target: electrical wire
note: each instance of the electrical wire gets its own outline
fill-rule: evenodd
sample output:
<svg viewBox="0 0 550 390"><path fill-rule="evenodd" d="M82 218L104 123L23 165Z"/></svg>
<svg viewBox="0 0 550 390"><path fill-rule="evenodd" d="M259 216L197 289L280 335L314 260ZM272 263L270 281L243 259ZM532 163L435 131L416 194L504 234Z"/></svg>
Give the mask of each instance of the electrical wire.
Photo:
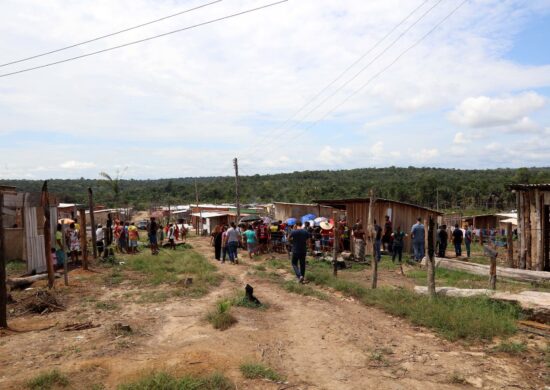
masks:
<svg viewBox="0 0 550 390"><path fill-rule="evenodd" d="M149 41L170 35L189 30L211 24L239 16L275 6L290 1L288 0L282 0L271 3L261 6L243 11L196 24L161 34L131 42L104 49L93 52L46 64L4 74L0 74L0 78L11 76L36 70L60 64L79 59L114 50Z"/></svg>
<svg viewBox="0 0 550 390"><path fill-rule="evenodd" d="M294 142L305 134L319 123L325 119L331 114L356 95L395 64L405 55L411 50L423 41L437 29L464 5L469 0L464 0L439 22L418 40L404 50L386 66L381 70L370 78L362 85L343 100L323 115L323 116L300 131L298 136L294 136L292 140ZM267 153L264 149L262 152L268 154L280 146L277 142L271 145L267 150ZM288 142L288 138L281 141Z"/></svg>
<svg viewBox="0 0 550 390"><path fill-rule="evenodd" d="M188 13L220 2L224 0L217 0L212 2L204 4L173 14L151 21L108 34L104 35L98 37L74 44L50 51L28 57L21 59L1 64L0 63L0 67L3 67L42 57L48 55L56 53L73 48L86 44L110 37L120 34L143 27L181 15L187 13Z"/></svg>
<svg viewBox="0 0 550 390"><path fill-rule="evenodd" d="M413 15L421 8L431 0L425 0L413 10L390 30L385 36L378 41L343 71L334 79L297 110L294 114L284 121L282 125L276 126L269 132L283 129L301 112L312 103L320 97L331 87L339 81L343 76L364 59L375 49L390 36ZM271 138L271 134L265 136L261 139L256 141L245 149L241 154L245 154L247 153Z"/></svg>

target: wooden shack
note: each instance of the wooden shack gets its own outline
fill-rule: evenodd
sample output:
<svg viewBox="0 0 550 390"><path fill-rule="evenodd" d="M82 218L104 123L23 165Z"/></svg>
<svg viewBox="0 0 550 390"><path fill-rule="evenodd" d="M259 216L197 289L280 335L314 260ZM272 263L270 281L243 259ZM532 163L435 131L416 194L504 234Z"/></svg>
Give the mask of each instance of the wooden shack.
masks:
<svg viewBox="0 0 550 390"><path fill-rule="evenodd" d="M274 219L277 220L285 221L289 218L300 218L305 215L309 214L313 214L319 217L332 218L333 207L320 204L308 204L296 203L278 202L274 202L272 212Z"/></svg>
<svg viewBox="0 0 550 390"><path fill-rule="evenodd" d="M404 250L408 251L412 250L410 235L411 228L417 221L419 217L424 221L429 219L430 215L435 218L437 223L441 223L441 218L443 213L420 206L403 202L378 198L375 203L374 208L374 218L380 226L383 226L386 214L390 219L394 229L399 227L408 234L405 240ZM368 218L369 202L369 198L353 198L351 199L327 200L318 200L317 203L345 211L347 220L350 225L360 220L366 229Z"/></svg>
<svg viewBox="0 0 550 390"><path fill-rule="evenodd" d="M541 271L550 271L550 184L519 184L510 186L511 190L516 193L516 202L518 213L518 228L519 248L517 262L518 268L525 269L531 269Z"/></svg>

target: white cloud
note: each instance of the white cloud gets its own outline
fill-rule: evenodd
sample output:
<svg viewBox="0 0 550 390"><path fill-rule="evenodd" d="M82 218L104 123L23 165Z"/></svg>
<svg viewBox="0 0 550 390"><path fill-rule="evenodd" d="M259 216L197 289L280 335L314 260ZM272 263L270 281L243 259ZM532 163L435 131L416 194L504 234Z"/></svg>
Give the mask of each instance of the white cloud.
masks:
<svg viewBox="0 0 550 390"><path fill-rule="evenodd" d="M454 144L459 145L466 144L470 142L470 140L466 138L463 132L459 132L457 133L456 133L454 138L453 141Z"/></svg>
<svg viewBox="0 0 550 390"><path fill-rule="evenodd" d="M64 162L59 165L61 168L75 170L88 169L96 167L96 164L92 162L83 162L74 160L70 160Z"/></svg>
<svg viewBox="0 0 550 390"><path fill-rule="evenodd" d="M460 125L477 128L482 127L494 127L508 125L523 126L530 120L525 116L534 111L543 107L546 103L546 98L534 92L527 92L518 95L499 98L491 98L486 96L472 97L465 99L449 116L452 121Z"/></svg>
<svg viewBox="0 0 550 390"><path fill-rule="evenodd" d="M319 153L317 160L320 164L327 165L340 165L348 160L352 157L353 153L352 148L342 148L336 149L329 146L325 146Z"/></svg>

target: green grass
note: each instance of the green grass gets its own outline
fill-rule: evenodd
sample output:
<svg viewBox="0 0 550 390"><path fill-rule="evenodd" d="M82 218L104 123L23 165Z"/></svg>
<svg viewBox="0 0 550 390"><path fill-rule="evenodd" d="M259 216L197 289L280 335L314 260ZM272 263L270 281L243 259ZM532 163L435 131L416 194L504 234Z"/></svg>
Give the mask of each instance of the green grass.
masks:
<svg viewBox="0 0 550 390"><path fill-rule="evenodd" d="M526 351L527 350L527 346L525 343L521 342L521 343L510 341L503 341L493 348L493 351L497 352L501 352L511 354L520 354Z"/></svg>
<svg viewBox="0 0 550 390"><path fill-rule="evenodd" d="M27 270L27 265L25 261L19 260L12 260L6 263L6 273L9 275L14 274L18 274L18 275L26 272Z"/></svg>
<svg viewBox="0 0 550 390"><path fill-rule="evenodd" d="M284 380L284 377L272 369L262 364L258 363L245 363L240 366L240 370L244 377L248 379L266 379L271 381L278 382Z"/></svg>
<svg viewBox="0 0 550 390"><path fill-rule="evenodd" d="M57 370L53 370L51 371L42 373L35 377L27 383L27 388L34 390L47 390L51 389L55 387L66 387L70 384L68 378Z"/></svg>
<svg viewBox="0 0 550 390"><path fill-rule="evenodd" d="M236 389L235 385L228 379L223 374L215 373L208 376L200 377L191 375L187 375L180 378L175 377L166 373L153 373L148 375L136 382L118 386L117 390L232 390Z"/></svg>
<svg viewBox="0 0 550 390"><path fill-rule="evenodd" d="M99 301L95 305L97 309L108 311L120 309L117 303L112 301Z"/></svg>
<svg viewBox="0 0 550 390"><path fill-rule="evenodd" d="M227 329L236 323L237 319L229 312L232 305L231 300L225 299L217 302L215 309L207 313L206 320L213 325L214 328L222 331Z"/></svg>
<svg viewBox="0 0 550 390"><path fill-rule="evenodd" d="M294 280L290 280L292 281L287 281L282 284L283 288L288 292L305 296L309 296L317 298L323 300L328 300L328 295L308 285L301 284Z"/></svg>
<svg viewBox="0 0 550 390"><path fill-rule="evenodd" d="M247 298L245 293L244 292L240 292L234 296L231 300L231 304L235 306L248 308L252 309L256 309L265 310L270 306L268 304L262 303L258 304L251 301Z"/></svg>
<svg viewBox="0 0 550 390"><path fill-rule="evenodd" d="M497 336L508 336L516 332L516 321L519 317L520 310L516 305L492 301L485 297L465 298L437 297L433 299L427 296L419 295L405 289L380 288L373 290L354 282L347 281L342 278L334 278L330 272L321 270L312 270L309 274L309 279L316 284L330 287L347 295L355 298L367 305L379 307L391 314L409 319L412 323L433 329L448 340L489 340Z"/></svg>
<svg viewBox="0 0 550 390"><path fill-rule="evenodd" d="M169 299L172 294L167 293L169 292L159 291L147 291L141 293L137 301L137 303L143 304L154 303L159 303L164 302Z"/></svg>

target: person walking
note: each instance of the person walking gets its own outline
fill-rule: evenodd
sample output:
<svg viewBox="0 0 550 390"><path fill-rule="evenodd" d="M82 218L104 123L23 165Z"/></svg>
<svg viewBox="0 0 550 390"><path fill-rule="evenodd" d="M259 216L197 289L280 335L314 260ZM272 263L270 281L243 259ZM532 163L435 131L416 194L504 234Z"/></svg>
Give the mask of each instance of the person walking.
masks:
<svg viewBox="0 0 550 390"><path fill-rule="evenodd" d="M96 233L96 246L99 257L103 254L105 247L104 243L105 237L104 229L103 228L102 224L98 224L97 226Z"/></svg>
<svg viewBox="0 0 550 390"><path fill-rule="evenodd" d="M228 255L227 238L227 232L228 226L223 224L222 228L221 237L222 254L221 263L225 263L227 255Z"/></svg>
<svg viewBox="0 0 550 390"><path fill-rule="evenodd" d="M389 216L387 215L386 214L385 219L384 230L382 240L382 249L391 253L392 251L393 245L392 247L393 228L392 223Z"/></svg>
<svg viewBox="0 0 550 390"><path fill-rule="evenodd" d="M443 258L445 257L448 240L447 226L445 225L441 225L438 234L438 241L439 245L438 250L438 257Z"/></svg>
<svg viewBox="0 0 550 390"><path fill-rule="evenodd" d="M157 232L159 227L155 219L155 217L151 217L149 225L148 236L150 244L151 254L153 255L157 255L158 253L158 241Z"/></svg>
<svg viewBox="0 0 550 390"><path fill-rule="evenodd" d="M456 257L460 257L462 253L461 247L464 235L458 224L455 224L455 227L452 233Z"/></svg>
<svg viewBox="0 0 550 390"><path fill-rule="evenodd" d="M169 240L170 247L172 250L176 250L175 237L175 229L174 225L170 223L168 229L167 236L168 242Z"/></svg>
<svg viewBox="0 0 550 390"><path fill-rule="evenodd" d="M467 254L467 258L470 258L471 254L471 245L473 237L472 236L472 230L470 226L469 225L466 229L464 236L464 241L466 249Z"/></svg>
<svg viewBox="0 0 550 390"><path fill-rule="evenodd" d="M55 244L56 264L57 268L61 268L64 266L65 258L64 243L62 229L62 225L58 223L57 226L55 234Z"/></svg>
<svg viewBox="0 0 550 390"><path fill-rule="evenodd" d="M139 232L134 222L131 222L130 226L128 228L129 251L130 254L137 254L138 243L139 237Z"/></svg>
<svg viewBox="0 0 550 390"><path fill-rule="evenodd" d="M425 227L421 222L421 218L419 217L416 222L412 227L411 234L414 256L415 261L419 262L423 259L425 252Z"/></svg>
<svg viewBox="0 0 550 390"><path fill-rule="evenodd" d="M375 237L373 245L374 245L373 251L374 257L374 259L378 262L380 262L381 258L382 233L382 229L377 223L376 218L374 221L374 227Z"/></svg>
<svg viewBox="0 0 550 390"><path fill-rule="evenodd" d="M361 261L365 261L365 233L363 230L362 224L358 223L355 228L353 235L354 243L354 252L356 260Z"/></svg>
<svg viewBox="0 0 550 390"><path fill-rule="evenodd" d="M247 250L249 254L250 259L252 259L253 255L257 254L258 246L257 247L258 240L257 235L252 225L248 225L248 229L244 232L244 237L246 238Z"/></svg>
<svg viewBox="0 0 550 390"><path fill-rule="evenodd" d="M292 246L292 266L299 283L303 284L307 283L305 278L306 268L306 260L307 250L310 238L310 234L302 228L302 222L297 220L294 230L290 234L289 239Z"/></svg>
<svg viewBox="0 0 550 390"><path fill-rule="evenodd" d="M239 244L240 238L240 234L236 227L235 222L231 222L230 227L226 233L226 242L221 244L228 247L228 253L230 262L234 264L238 264L237 253L237 249Z"/></svg>
<svg viewBox="0 0 550 390"><path fill-rule="evenodd" d="M400 265L402 262L402 256L404 244L404 239L407 235L402 231L400 226L398 226L395 232L392 233L392 243L393 241L392 250L392 262L395 262L397 256Z"/></svg>
<svg viewBox="0 0 550 390"><path fill-rule="evenodd" d="M66 234L67 242L69 249L71 259L75 264L78 260L78 256L80 249L80 239L79 234L75 227L75 223L71 223L68 230Z"/></svg>
<svg viewBox="0 0 550 390"><path fill-rule="evenodd" d="M215 258L217 261L221 261L222 241L222 227L221 225L217 225L212 233L211 240L211 245L213 245L214 246Z"/></svg>

